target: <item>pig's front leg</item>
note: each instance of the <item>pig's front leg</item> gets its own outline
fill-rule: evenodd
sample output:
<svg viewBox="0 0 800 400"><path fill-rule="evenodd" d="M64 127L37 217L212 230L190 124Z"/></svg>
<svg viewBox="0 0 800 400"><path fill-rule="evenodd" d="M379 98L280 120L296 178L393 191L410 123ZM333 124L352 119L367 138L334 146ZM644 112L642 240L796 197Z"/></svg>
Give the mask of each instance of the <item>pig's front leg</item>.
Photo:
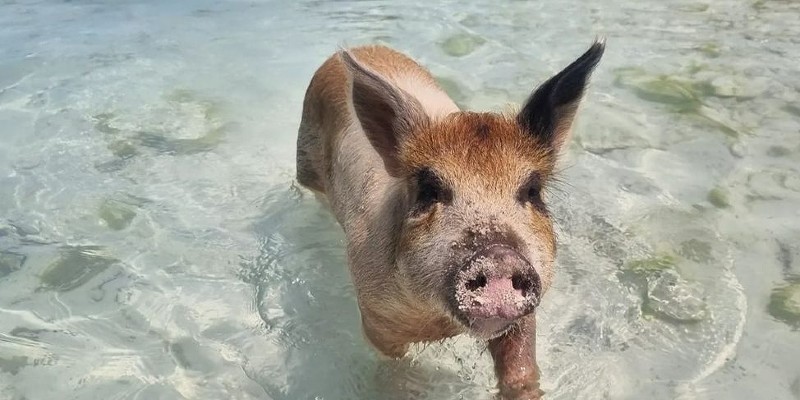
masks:
<svg viewBox="0 0 800 400"><path fill-rule="evenodd" d="M501 399L517 400L540 399L544 394L539 385L539 371L535 356L535 315L532 314L522 319L519 325L502 336L489 341L489 348L493 357L500 395Z"/></svg>

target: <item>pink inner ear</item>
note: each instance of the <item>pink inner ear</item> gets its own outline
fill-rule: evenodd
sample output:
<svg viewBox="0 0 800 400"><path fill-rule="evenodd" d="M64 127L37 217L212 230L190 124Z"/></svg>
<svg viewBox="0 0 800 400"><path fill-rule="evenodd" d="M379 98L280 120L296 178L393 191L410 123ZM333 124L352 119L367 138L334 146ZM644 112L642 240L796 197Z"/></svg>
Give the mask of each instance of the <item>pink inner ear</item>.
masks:
<svg viewBox="0 0 800 400"><path fill-rule="evenodd" d="M352 84L352 102L356 113L356 117L370 142L383 160L386 171L393 176L400 176L404 173L399 156L399 142L411 132L415 125L422 123L425 119L425 113L417 100L397 87L381 76L360 63L347 51L340 53L345 65L351 74Z"/></svg>

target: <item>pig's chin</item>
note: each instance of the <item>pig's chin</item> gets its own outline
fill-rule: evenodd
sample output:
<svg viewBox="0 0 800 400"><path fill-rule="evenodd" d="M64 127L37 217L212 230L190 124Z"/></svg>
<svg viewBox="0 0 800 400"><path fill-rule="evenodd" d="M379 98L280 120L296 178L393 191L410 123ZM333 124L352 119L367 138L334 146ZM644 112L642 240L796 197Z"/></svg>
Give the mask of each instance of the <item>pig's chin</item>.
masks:
<svg viewBox="0 0 800 400"><path fill-rule="evenodd" d="M488 340L501 336L510 330L514 325L516 321L502 318L483 318L481 319L471 320L468 326L468 331L470 335L479 339Z"/></svg>

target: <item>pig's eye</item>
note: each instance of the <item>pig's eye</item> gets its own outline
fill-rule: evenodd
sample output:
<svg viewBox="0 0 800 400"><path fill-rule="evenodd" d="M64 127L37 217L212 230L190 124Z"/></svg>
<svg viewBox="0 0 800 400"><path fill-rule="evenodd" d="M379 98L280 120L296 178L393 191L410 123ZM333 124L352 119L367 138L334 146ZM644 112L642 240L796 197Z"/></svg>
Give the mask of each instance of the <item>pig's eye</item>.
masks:
<svg viewBox="0 0 800 400"><path fill-rule="evenodd" d="M418 193L417 202L420 203L431 203L438 202L440 197L440 193L439 188L433 185L427 184L421 185Z"/></svg>
<svg viewBox="0 0 800 400"><path fill-rule="evenodd" d="M434 203L448 203L452 198L452 193L444 185L440 178L429 169L423 169L416 174L416 184L417 190L415 202L416 202L415 209L418 212L424 211L430 208Z"/></svg>
<svg viewBox="0 0 800 400"><path fill-rule="evenodd" d="M540 197L540 188L537 186L530 186L528 189L527 195L527 199L530 203L530 201L538 200Z"/></svg>
<svg viewBox="0 0 800 400"><path fill-rule="evenodd" d="M533 173L526 181L519 190L518 199L521 203L529 203L538 208L543 208L544 206L541 194L542 187L541 184L541 177L537 174Z"/></svg>

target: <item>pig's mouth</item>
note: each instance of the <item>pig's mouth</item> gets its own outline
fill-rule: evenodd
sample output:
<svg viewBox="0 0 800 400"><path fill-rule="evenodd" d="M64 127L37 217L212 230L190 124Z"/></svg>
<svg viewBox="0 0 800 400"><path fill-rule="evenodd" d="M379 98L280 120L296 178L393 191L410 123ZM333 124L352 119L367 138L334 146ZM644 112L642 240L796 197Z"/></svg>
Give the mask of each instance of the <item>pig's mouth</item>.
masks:
<svg viewBox="0 0 800 400"><path fill-rule="evenodd" d="M501 318L491 317L493 318L479 319L470 321L469 325L469 333L480 339L489 340L501 336L511 329L517 320L512 320Z"/></svg>

